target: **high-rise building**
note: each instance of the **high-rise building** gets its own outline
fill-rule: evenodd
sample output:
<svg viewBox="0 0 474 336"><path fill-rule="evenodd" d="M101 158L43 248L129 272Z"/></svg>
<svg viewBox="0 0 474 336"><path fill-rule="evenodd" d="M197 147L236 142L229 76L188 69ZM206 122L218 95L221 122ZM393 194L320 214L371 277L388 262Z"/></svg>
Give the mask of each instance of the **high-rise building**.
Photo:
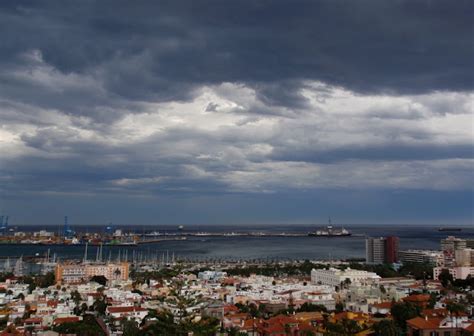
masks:
<svg viewBox="0 0 474 336"><path fill-rule="evenodd" d="M453 236L449 236L445 239L441 239L441 249L443 253L444 257L444 263L446 267L451 267L455 266L455 254L456 250L459 250L464 249L467 247L466 240L464 239L457 238Z"/></svg>
<svg viewBox="0 0 474 336"><path fill-rule="evenodd" d="M366 262L372 264L380 264L384 263L385 249L385 238L382 237L378 238L370 238L370 237L366 239Z"/></svg>
<svg viewBox="0 0 474 336"><path fill-rule="evenodd" d="M388 237L380 237L376 238L368 237L366 240L366 262L372 264L393 263L398 262L399 238L394 236Z"/></svg>
<svg viewBox="0 0 474 336"><path fill-rule="evenodd" d="M474 267L474 249L468 248L464 249L459 249L455 250L455 260L456 266L461 267Z"/></svg>
<svg viewBox="0 0 474 336"><path fill-rule="evenodd" d="M385 262L388 263L397 263L399 259L398 257L399 247L399 238L395 236L390 236L385 238Z"/></svg>

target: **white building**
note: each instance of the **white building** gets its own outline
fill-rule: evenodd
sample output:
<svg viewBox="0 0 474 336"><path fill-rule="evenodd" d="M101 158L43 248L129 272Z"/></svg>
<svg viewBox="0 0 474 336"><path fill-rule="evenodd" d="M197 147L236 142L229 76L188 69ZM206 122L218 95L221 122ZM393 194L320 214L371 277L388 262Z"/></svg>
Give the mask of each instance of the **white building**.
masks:
<svg viewBox="0 0 474 336"><path fill-rule="evenodd" d="M448 268L444 267L435 267L433 270L433 275L434 279L438 279L443 269L447 269L454 279L455 280L459 279L464 280L469 276L474 277L474 267L452 267Z"/></svg>
<svg viewBox="0 0 474 336"><path fill-rule="evenodd" d="M338 286L347 279L349 279L351 283L359 283L363 284L368 283L376 283L380 280L380 276L375 273L361 270L356 270L348 268L346 270L342 270L334 268L328 269L313 269L311 272L311 280L312 284L320 284L332 286Z"/></svg>
<svg viewBox="0 0 474 336"><path fill-rule="evenodd" d="M456 266L455 265L455 252L456 250L465 249L467 246L467 242L465 239L457 238L453 236L449 236L445 239L441 239L441 250L443 251L444 259L444 265L448 267Z"/></svg>
<svg viewBox="0 0 474 336"><path fill-rule="evenodd" d="M399 251L399 260L406 263L410 262L419 263L429 263L436 266L444 266L444 257L442 251L428 250L420 250L410 249L408 250Z"/></svg>
<svg viewBox="0 0 474 336"><path fill-rule="evenodd" d="M198 273L198 278L202 280L208 280L217 281L222 279L226 277L227 275L227 273L226 272L216 271L203 271Z"/></svg>
<svg viewBox="0 0 474 336"><path fill-rule="evenodd" d="M470 248L465 248L467 249L460 249L455 251L455 256L456 266L461 267L467 267L474 266L474 249Z"/></svg>
<svg viewBox="0 0 474 336"><path fill-rule="evenodd" d="M55 233L54 232L50 232L45 230L41 230L37 232L32 233L34 237L42 237L49 238L54 237Z"/></svg>
<svg viewBox="0 0 474 336"><path fill-rule="evenodd" d="M120 318L130 319L132 318L136 320L140 323L143 319L148 313L148 310L144 308L140 307L132 306L118 306L120 307L114 306L108 306L107 308L107 312L108 314L116 319L122 319Z"/></svg>

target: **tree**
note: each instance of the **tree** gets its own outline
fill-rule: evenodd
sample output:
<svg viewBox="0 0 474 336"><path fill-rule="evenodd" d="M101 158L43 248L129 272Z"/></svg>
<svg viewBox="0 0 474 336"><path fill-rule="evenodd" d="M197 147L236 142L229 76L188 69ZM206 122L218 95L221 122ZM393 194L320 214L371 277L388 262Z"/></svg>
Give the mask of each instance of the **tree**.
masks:
<svg viewBox="0 0 474 336"><path fill-rule="evenodd" d="M344 284L347 289L351 283L351 282L350 278L346 278L344 281Z"/></svg>
<svg viewBox="0 0 474 336"><path fill-rule="evenodd" d="M375 333L375 336L396 336L400 335L400 333L394 321L385 319L378 322L374 323L373 327L372 327Z"/></svg>
<svg viewBox="0 0 474 336"><path fill-rule="evenodd" d="M317 335L312 331L310 330L305 330L307 331L303 331L301 332L301 336L313 336Z"/></svg>
<svg viewBox="0 0 474 336"><path fill-rule="evenodd" d="M114 272L114 275L116 279L119 279L121 275L121 273L120 269L117 268Z"/></svg>
<svg viewBox="0 0 474 336"><path fill-rule="evenodd" d="M398 327L403 331L406 331L406 325L407 327L406 321L420 315L420 307L411 303L407 302L401 303L395 303L392 305L391 312L393 318Z"/></svg>
<svg viewBox="0 0 474 336"><path fill-rule="evenodd" d="M128 320L127 321L126 319L122 321L122 324L123 336L137 336L140 334L140 330L138 326L138 324L134 319Z"/></svg>
<svg viewBox="0 0 474 336"><path fill-rule="evenodd" d="M437 294L435 293L430 293L430 299L428 304L428 308L431 309L433 309L435 307L437 300L438 302Z"/></svg>
<svg viewBox="0 0 474 336"><path fill-rule="evenodd" d="M461 313L466 311L466 307L463 304L454 302L448 302L446 306L447 309L451 314L458 315Z"/></svg>
<svg viewBox="0 0 474 336"><path fill-rule="evenodd" d="M204 316L197 322L188 321L187 324L185 321L185 327L186 331L192 331L193 335L200 336L204 336L215 335L219 329L220 321L214 317Z"/></svg>
<svg viewBox="0 0 474 336"><path fill-rule="evenodd" d="M88 309L88 307L86 303L85 302L81 304L80 308L81 314L84 314Z"/></svg>
<svg viewBox="0 0 474 336"><path fill-rule="evenodd" d="M152 324L151 324L144 329L145 335L175 335L177 336L186 335L185 330L181 324L176 324L173 314L169 311L163 311L158 313L154 317L155 319Z"/></svg>
<svg viewBox="0 0 474 336"><path fill-rule="evenodd" d="M55 276L54 272L49 272L42 276L38 277L36 282L39 288L46 288L51 286L55 284Z"/></svg>
<svg viewBox="0 0 474 336"><path fill-rule="evenodd" d="M102 299L96 299L92 306L94 311L95 311L100 315L105 315L107 307L107 306L106 302Z"/></svg>
<svg viewBox="0 0 474 336"><path fill-rule="evenodd" d="M80 294L77 290L71 292L71 298L77 306L79 304L82 299L81 295Z"/></svg>
<svg viewBox="0 0 474 336"><path fill-rule="evenodd" d="M305 301L297 310L297 312L327 312L327 308L323 305L318 304L314 304L306 302Z"/></svg>
<svg viewBox="0 0 474 336"><path fill-rule="evenodd" d="M105 335L102 329L98 324L93 316L85 315L82 321L76 322L69 322L53 327L53 331L55 331L61 334L75 334L83 336L103 336Z"/></svg>
<svg viewBox="0 0 474 336"><path fill-rule="evenodd" d="M409 262L403 264L398 271L400 276L412 276L417 280L424 280L428 278L430 274L433 274L433 265L429 263L421 263Z"/></svg>
<svg viewBox="0 0 474 336"><path fill-rule="evenodd" d="M444 288L448 287L448 285L452 284L454 280L452 275L449 271L448 269L443 269L440 273L438 277L438 278L443 286Z"/></svg>
<svg viewBox="0 0 474 336"><path fill-rule="evenodd" d="M231 327L230 327L226 329L225 330L225 331L227 335L228 336L238 336L239 332L239 328L233 326Z"/></svg>
<svg viewBox="0 0 474 336"><path fill-rule="evenodd" d="M90 281L96 282L102 286L106 286L107 284L108 279L105 276L101 275L96 275L92 277L91 277Z"/></svg>
<svg viewBox="0 0 474 336"><path fill-rule="evenodd" d="M342 319L342 320L337 322L337 323L326 322L325 325L327 331L326 335L335 336L345 336L354 335L363 330L363 329L356 321L347 319Z"/></svg>

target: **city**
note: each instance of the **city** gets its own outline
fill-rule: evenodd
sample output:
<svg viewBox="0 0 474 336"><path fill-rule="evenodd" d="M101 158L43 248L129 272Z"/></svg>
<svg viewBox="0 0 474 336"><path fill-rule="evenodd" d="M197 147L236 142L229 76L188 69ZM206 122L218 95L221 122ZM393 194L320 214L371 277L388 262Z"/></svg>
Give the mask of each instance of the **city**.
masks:
<svg viewBox="0 0 474 336"><path fill-rule="evenodd" d="M0 0L0 336L474 336L474 0L457 0Z"/></svg>
<svg viewBox="0 0 474 336"><path fill-rule="evenodd" d="M46 335L74 334L117 335L247 335L252 336L281 335L395 335L400 331L410 335L472 335L474 331L474 239L463 239L450 236L441 240L439 250L399 250L399 237L367 237L366 242L366 262L333 261L329 262L308 260L272 263L255 263L247 262L236 264L222 262L192 263L169 257L157 262L125 256L118 260L106 260L100 250L95 257L88 254L86 245L83 260L49 261L41 274L26 274L21 257L13 264L5 264L0 283L1 321L5 334Z"/></svg>

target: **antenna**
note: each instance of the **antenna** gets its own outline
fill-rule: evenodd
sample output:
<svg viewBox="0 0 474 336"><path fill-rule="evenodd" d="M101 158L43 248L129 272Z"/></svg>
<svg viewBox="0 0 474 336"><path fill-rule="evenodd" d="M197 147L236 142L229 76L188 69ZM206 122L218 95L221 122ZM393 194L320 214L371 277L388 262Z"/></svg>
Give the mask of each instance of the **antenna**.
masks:
<svg viewBox="0 0 474 336"><path fill-rule="evenodd" d="M84 263L87 263L87 256L88 246L88 242L86 242L84 256Z"/></svg>
<svg viewBox="0 0 474 336"><path fill-rule="evenodd" d="M101 241L100 246L100 260L102 263L103 259L103 244Z"/></svg>

